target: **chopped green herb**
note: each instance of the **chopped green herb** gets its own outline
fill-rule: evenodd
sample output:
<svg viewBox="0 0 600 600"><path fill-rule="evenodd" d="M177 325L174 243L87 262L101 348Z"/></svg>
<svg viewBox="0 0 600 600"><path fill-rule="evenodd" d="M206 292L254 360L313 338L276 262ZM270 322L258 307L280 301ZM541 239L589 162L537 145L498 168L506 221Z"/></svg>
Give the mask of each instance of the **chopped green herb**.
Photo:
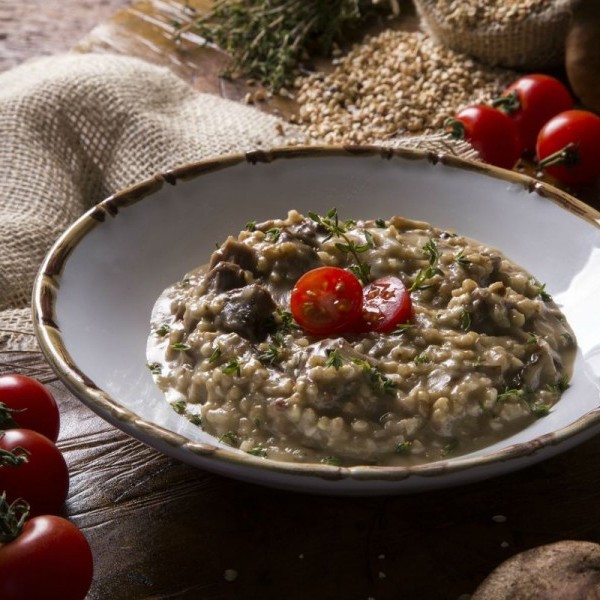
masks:
<svg viewBox="0 0 600 600"><path fill-rule="evenodd" d="M287 333L295 328L297 330L301 328L294 322L293 316L291 312L278 309L277 312L277 316L280 322L278 326L279 330L283 333Z"/></svg>
<svg viewBox="0 0 600 600"><path fill-rule="evenodd" d="M412 442L408 441L403 441L396 446L395 453L398 454L402 455L406 455L411 453Z"/></svg>
<svg viewBox="0 0 600 600"><path fill-rule="evenodd" d="M538 342L538 336L534 332L530 332L529 331L528 336L526 343L529 345L537 344Z"/></svg>
<svg viewBox="0 0 600 600"><path fill-rule="evenodd" d="M260 418L254 418L253 421L254 424L257 428L261 426L262 422Z"/></svg>
<svg viewBox="0 0 600 600"><path fill-rule="evenodd" d="M362 367L366 374L368 375L371 386L376 390L391 394L396 387L396 385L390 378L385 375L378 369L365 360L357 358L353 358L352 362Z"/></svg>
<svg viewBox="0 0 600 600"><path fill-rule="evenodd" d="M222 435L220 436L219 441L231 446L235 447L239 447L239 436L235 432L231 431L227 431Z"/></svg>
<svg viewBox="0 0 600 600"><path fill-rule="evenodd" d="M270 344L267 350L262 353L258 356L258 360L264 365L268 364L273 365L276 361L280 359L280 355L281 351L279 347L273 344Z"/></svg>
<svg viewBox="0 0 600 600"><path fill-rule="evenodd" d="M454 438L448 442L441 450L440 453L442 457L445 457L452 453L458 448L459 444L459 443L458 439Z"/></svg>
<svg viewBox="0 0 600 600"><path fill-rule="evenodd" d="M463 308L461 312L460 321L460 326L461 330L465 331L469 331L471 327L472 323L472 315L468 310Z"/></svg>
<svg viewBox="0 0 600 600"><path fill-rule="evenodd" d="M497 399L498 402L502 402L514 398L523 399L527 395L526 391L522 389L518 389L514 388L510 389L506 388L504 392L498 394Z"/></svg>
<svg viewBox="0 0 600 600"><path fill-rule="evenodd" d="M170 345L170 346L173 350L182 351L187 351L191 349L191 346L187 344L178 342L176 343Z"/></svg>
<svg viewBox="0 0 600 600"><path fill-rule="evenodd" d="M401 323L397 325L396 326L394 332L397 333L403 333L415 326L414 325L413 323Z"/></svg>
<svg viewBox="0 0 600 600"><path fill-rule="evenodd" d="M546 291L546 285L545 283L541 284L536 282L535 286L538 293L540 297L543 301L547 302L552 300L552 296Z"/></svg>
<svg viewBox="0 0 600 600"><path fill-rule="evenodd" d="M155 334L161 337L163 337L167 335L170 331L170 325L167 323L163 323L155 330Z"/></svg>
<svg viewBox="0 0 600 600"><path fill-rule="evenodd" d="M376 221L375 222L377 227L382 228L386 228L387 226L387 224L385 220L383 219L376 219Z"/></svg>
<svg viewBox="0 0 600 600"><path fill-rule="evenodd" d="M283 231L279 228L275 227L266 231L266 240L274 243L277 242L282 232Z"/></svg>
<svg viewBox="0 0 600 600"><path fill-rule="evenodd" d="M342 462L340 458L333 456L327 456L329 457L324 457L320 462L324 464L335 466L341 466Z"/></svg>
<svg viewBox="0 0 600 600"><path fill-rule="evenodd" d="M542 403L538 403L531 406L531 412L536 418L540 418L548 415L551 408L549 404Z"/></svg>
<svg viewBox="0 0 600 600"><path fill-rule="evenodd" d="M468 259L464 256L464 249L461 249L454 257L453 259L456 263L464 266L472 263L472 261Z"/></svg>
<svg viewBox="0 0 600 600"><path fill-rule="evenodd" d="M187 414L186 415L187 419L193 424L197 426L201 426L202 425L202 421L200 416L195 414L189 413Z"/></svg>
<svg viewBox="0 0 600 600"><path fill-rule="evenodd" d="M191 281L189 277L186 277L179 282L180 286L186 287L189 286Z"/></svg>
<svg viewBox="0 0 600 600"><path fill-rule="evenodd" d="M147 366L153 375L160 375L162 371L162 369L160 363L156 362L150 362L152 363L147 363Z"/></svg>
<svg viewBox="0 0 600 600"><path fill-rule="evenodd" d="M173 403L172 401L171 406L176 413L182 415L185 413L186 405L186 401L184 400L179 400L174 402Z"/></svg>
<svg viewBox="0 0 600 600"><path fill-rule="evenodd" d="M256 230L256 221L250 221L246 223L246 228L248 231L253 232Z"/></svg>
<svg viewBox="0 0 600 600"><path fill-rule="evenodd" d="M247 453L258 457L266 458L268 453L266 448L265 448L258 446L247 451Z"/></svg>
<svg viewBox="0 0 600 600"><path fill-rule="evenodd" d="M570 386L568 381L568 377L565 375L559 379L555 384L547 384L545 388L549 391L557 393L561 393L567 390Z"/></svg>
<svg viewBox="0 0 600 600"><path fill-rule="evenodd" d="M365 284L370 281L370 265L363 262L359 264L355 265L350 265L348 268L359 280Z"/></svg>
<svg viewBox="0 0 600 600"><path fill-rule="evenodd" d="M220 346L217 346L213 351L209 358L209 363L213 363L217 361L221 356L222 352Z"/></svg>
<svg viewBox="0 0 600 600"><path fill-rule="evenodd" d="M430 239L422 248L428 258L429 264L433 266L437 264L440 257L440 253L435 242L431 239Z"/></svg>
<svg viewBox="0 0 600 600"><path fill-rule="evenodd" d="M326 353L328 357L325 366L328 367L334 367L337 371L342 366L344 362L344 358L338 349L327 349Z"/></svg>
<svg viewBox="0 0 600 600"><path fill-rule="evenodd" d="M414 360L415 364L423 364L431 362L431 361L430 357L425 353L427 352L423 352L415 356Z"/></svg>
<svg viewBox="0 0 600 600"><path fill-rule="evenodd" d="M241 376L241 361L237 358L233 358L228 361L226 365L223 365L222 372L226 374L236 374L238 377Z"/></svg>

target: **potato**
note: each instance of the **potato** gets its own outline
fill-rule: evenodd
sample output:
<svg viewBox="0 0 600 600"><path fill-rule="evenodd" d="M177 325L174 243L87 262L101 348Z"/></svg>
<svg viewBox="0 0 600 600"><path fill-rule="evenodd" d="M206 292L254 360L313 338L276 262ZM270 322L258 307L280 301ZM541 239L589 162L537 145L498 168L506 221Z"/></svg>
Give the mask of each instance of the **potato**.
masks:
<svg viewBox="0 0 600 600"><path fill-rule="evenodd" d="M573 7L573 15L566 42L565 63L567 75L573 91L587 109L600 113L600 3L592 0L578 0Z"/></svg>
<svg viewBox="0 0 600 600"><path fill-rule="evenodd" d="M513 599L525 600L600 599L600 545L594 543L577 541L562 541L556 543L542 546L517 554L503 563L490 574L472 595L471 600L502 600Z"/></svg>

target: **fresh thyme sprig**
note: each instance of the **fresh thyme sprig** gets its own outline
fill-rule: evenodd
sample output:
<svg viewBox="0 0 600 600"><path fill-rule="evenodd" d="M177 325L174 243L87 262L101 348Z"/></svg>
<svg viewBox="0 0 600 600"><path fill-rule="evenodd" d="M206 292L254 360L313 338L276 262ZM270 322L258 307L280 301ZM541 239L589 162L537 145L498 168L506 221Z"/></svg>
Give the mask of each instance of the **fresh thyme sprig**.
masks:
<svg viewBox="0 0 600 600"><path fill-rule="evenodd" d="M345 33L360 24L373 9L374 0L217 0L208 14L196 16L190 8L193 18L188 24L174 23L176 39L180 39L185 32L193 31L211 43L215 44L230 55L232 62L222 75L231 77L240 74L259 79L270 91L281 93L282 88L291 85L302 63L314 55L329 56L334 48L345 39ZM397 8L397 1L390 2L392 9Z"/></svg>
<svg viewBox="0 0 600 600"><path fill-rule="evenodd" d="M365 240L365 244L358 244L348 237L347 232L356 226L356 222L352 220L346 221L340 221L336 208L333 208L323 217L313 212L308 213L309 217L324 228L327 232L326 241L334 237L339 237L344 241L335 243L335 247L344 253L351 254L356 262L348 268L365 284L370 283L370 266L366 263L362 261L359 255L374 247L374 242L373 237L368 231L364 230Z"/></svg>
<svg viewBox="0 0 600 600"><path fill-rule="evenodd" d="M440 255L439 250L432 238L422 248L428 260L428 267L418 272L412 285L409 289L410 292L420 289L426 289L432 286L428 281L437 275L444 275L443 271L438 266Z"/></svg>

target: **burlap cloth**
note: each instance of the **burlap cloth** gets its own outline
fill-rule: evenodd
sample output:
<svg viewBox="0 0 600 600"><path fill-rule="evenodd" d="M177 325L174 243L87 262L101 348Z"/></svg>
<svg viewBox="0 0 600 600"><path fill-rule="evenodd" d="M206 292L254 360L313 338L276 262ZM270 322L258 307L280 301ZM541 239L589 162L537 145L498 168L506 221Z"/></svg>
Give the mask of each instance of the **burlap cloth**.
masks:
<svg viewBox="0 0 600 600"><path fill-rule="evenodd" d="M0 311L0 351L36 348L29 307L33 282L41 261L58 235L89 207L121 188L157 173L184 163L227 153L309 142L296 127L256 109L211 95L198 93L168 70L131 58L105 54L70 54L40 59L23 65L0 75ZM474 157L472 149L464 143L452 144L439 136L390 141L386 144L423 147Z"/></svg>

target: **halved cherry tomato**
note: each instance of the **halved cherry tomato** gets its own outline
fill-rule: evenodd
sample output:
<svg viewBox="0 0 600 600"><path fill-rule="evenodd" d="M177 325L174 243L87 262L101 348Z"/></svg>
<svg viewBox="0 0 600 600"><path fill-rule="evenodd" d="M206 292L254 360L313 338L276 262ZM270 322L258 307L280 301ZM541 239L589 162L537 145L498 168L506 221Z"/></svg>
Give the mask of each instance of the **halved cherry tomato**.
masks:
<svg viewBox="0 0 600 600"><path fill-rule="evenodd" d="M593 113L582 110L570 110L561 113L552 118L542 129L539 134L536 148L539 165L542 169L562 183L573 186L585 185L593 182L600 177L600 117Z"/></svg>
<svg viewBox="0 0 600 600"><path fill-rule="evenodd" d="M69 482L68 467L62 454L55 444L40 433L25 429L13 429L0 433L0 450L26 455L27 460L16 465L5 464L0 467L0 492L5 491L8 503L21 498L25 500L30 504L32 515L47 514L56 514L60 511L68 495Z"/></svg>
<svg viewBox="0 0 600 600"><path fill-rule="evenodd" d="M0 375L0 429L22 428L37 431L44 435L55 443L59 433L60 420L59 411L55 399L43 384L32 378L18 374Z"/></svg>
<svg viewBox="0 0 600 600"><path fill-rule="evenodd" d="M492 107L484 105L474 105L461 110L455 117L446 121L444 129L455 138L468 140L479 154L482 160L496 166L508 169L512 169L522 154L522 147L516 124L504 113Z"/></svg>
<svg viewBox="0 0 600 600"><path fill-rule="evenodd" d="M52 515L43 515L26 521L20 534L11 541L0 545L0 597L4 600L84 600L92 582L93 570L93 559L91 549L85 537L75 525L66 519Z"/></svg>
<svg viewBox="0 0 600 600"><path fill-rule="evenodd" d="M352 330L352 326L361 316L363 296L362 286L356 276L346 270L335 267L320 267L307 272L298 279L291 293L290 306L292 314L297 323L308 333L316 335L328 335Z"/></svg>
<svg viewBox="0 0 600 600"><path fill-rule="evenodd" d="M547 121L559 113L573 108L573 99L567 87L556 78L542 74L532 74L521 77L517 80L504 91L501 98L494 100L492 104L507 114L514 121L517 126L524 152L531 153L535 151L537 137L539 132Z"/></svg>
<svg viewBox="0 0 600 600"><path fill-rule="evenodd" d="M397 325L408 322L412 315L412 305L410 294L401 280L393 276L388 276L376 280L365 287L363 291L363 303L362 324L358 326L360 331L373 331L383 333L387 333L393 330Z"/></svg>

